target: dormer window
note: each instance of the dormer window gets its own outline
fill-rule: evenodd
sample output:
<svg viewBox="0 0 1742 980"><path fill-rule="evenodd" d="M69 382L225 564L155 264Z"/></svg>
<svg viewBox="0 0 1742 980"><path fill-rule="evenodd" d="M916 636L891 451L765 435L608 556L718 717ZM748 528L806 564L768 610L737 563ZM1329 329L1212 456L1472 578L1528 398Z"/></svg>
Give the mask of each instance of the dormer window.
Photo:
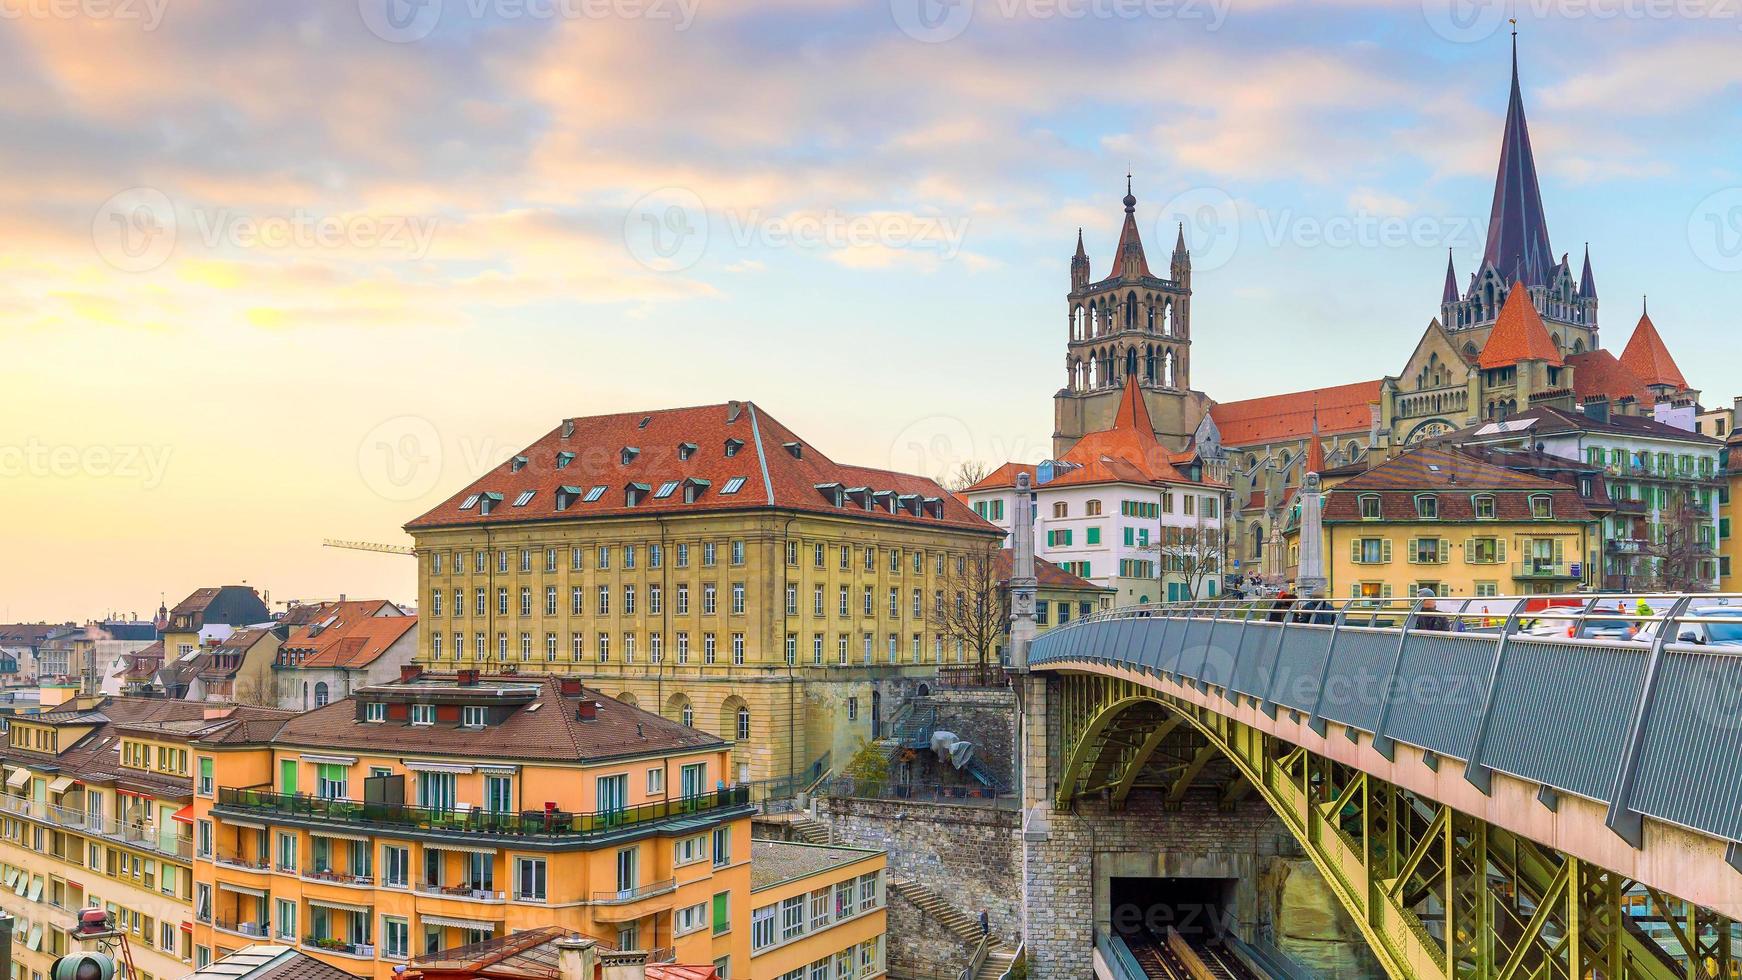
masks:
<svg viewBox="0 0 1742 980"><path fill-rule="evenodd" d="M650 485L639 483L629 483L625 489L625 506L632 507L636 506L646 498L651 490Z"/></svg>
<svg viewBox="0 0 1742 980"><path fill-rule="evenodd" d="M493 510L503 502L503 494L492 492L487 492L480 495L479 504L479 510L482 515L489 515Z"/></svg>
<svg viewBox="0 0 1742 980"><path fill-rule="evenodd" d="M844 506L844 488L838 483L814 484L815 489L833 506L838 507Z"/></svg>
<svg viewBox="0 0 1742 980"><path fill-rule="evenodd" d="M1552 519L1554 515L1553 504L1553 496L1544 494L1530 496L1530 508L1533 519L1541 520Z"/></svg>
<svg viewBox="0 0 1742 980"><path fill-rule="evenodd" d="M621 465L627 466L633 462L640 454L640 449L637 447L630 446L622 448L620 456Z"/></svg>
<svg viewBox="0 0 1742 980"><path fill-rule="evenodd" d="M575 453L567 451L563 451L556 454L555 464L557 469L563 469L568 467L576 457Z"/></svg>
<svg viewBox="0 0 1742 980"><path fill-rule="evenodd" d="M364 721L369 722L384 722L386 718L386 704L382 702L366 702L364 706L365 710Z"/></svg>
<svg viewBox="0 0 1742 980"><path fill-rule="evenodd" d="M942 519L944 504L942 498L934 497L925 497L922 502L922 506L925 513L935 518Z"/></svg>
<svg viewBox="0 0 1742 980"><path fill-rule="evenodd" d="M598 501L608 489L605 485L597 485L590 488L582 500L589 503Z"/></svg>
<svg viewBox="0 0 1742 980"><path fill-rule="evenodd" d="M742 488L746 481L744 477L732 477L723 485L720 491L721 495L730 495L735 494Z"/></svg>
<svg viewBox="0 0 1742 980"><path fill-rule="evenodd" d="M464 510L468 510L474 508L479 502L480 494L471 494L466 497L460 505L459 509Z"/></svg>
<svg viewBox="0 0 1742 980"><path fill-rule="evenodd" d="M1416 511L1419 519L1426 520L1437 520L1439 516L1438 496L1430 494L1422 494L1415 498Z"/></svg>
<svg viewBox="0 0 1742 980"><path fill-rule="evenodd" d="M579 499L582 492L581 488L574 486L560 486L556 493L556 509L560 511L568 509Z"/></svg>
<svg viewBox="0 0 1742 980"><path fill-rule="evenodd" d="M734 457L745 445L744 441L736 438L728 438L724 444L725 457Z"/></svg>
<svg viewBox="0 0 1742 980"><path fill-rule="evenodd" d="M411 725L426 726L435 724L436 718L436 710L433 704L411 704L409 712Z"/></svg>
<svg viewBox="0 0 1742 980"><path fill-rule="evenodd" d="M472 728L482 728L486 726L486 709L482 706L467 705L462 707L461 723L463 727Z"/></svg>
<svg viewBox="0 0 1742 980"><path fill-rule="evenodd" d="M796 441L783 443L783 448L795 459L802 459L803 449L802 444Z"/></svg>
<svg viewBox="0 0 1742 980"><path fill-rule="evenodd" d="M918 494L902 494L897 499L897 509L915 516L921 516L922 502Z"/></svg>
<svg viewBox="0 0 1742 980"><path fill-rule="evenodd" d="M893 491L884 490L873 492L872 497L872 507L867 509L875 509L884 511L892 514L895 510L895 495Z"/></svg>
<svg viewBox="0 0 1742 980"><path fill-rule="evenodd" d="M1491 520L1496 518L1496 503L1493 495L1481 494L1473 497L1473 507L1475 519L1484 520Z"/></svg>
<svg viewBox="0 0 1742 980"><path fill-rule="evenodd" d="M1380 520L1382 516L1381 497L1376 494L1364 494L1359 497L1360 512L1362 520Z"/></svg>
<svg viewBox="0 0 1742 980"><path fill-rule="evenodd" d="M698 451L699 447L693 443L684 442L678 445L678 457L680 461L689 459Z"/></svg>
<svg viewBox="0 0 1742 980"><path fill-rule="evenodd" d="M536 495L536 490L526 490L517 495L512 506L519 507L525 507Z"/></svg>
<svg viewBox="0 0 1742 980"><path fill-rule="evenodd" d="M865 487L849 487L844 490L845 497L863 509L868 510L872 507L871 491Z"/></svg>
<svg viewBox="0 0 1742 980"><path fill-rule="evenodd" d="M710 485L710 481L698 478L690 478L683 481L683 502L688 503L693 503L700 499Z"/></svg>
<svg viewBox="0 0 1742 980"><path fill-rule="evenodd" d="M662 483L654 494L654 499L664 499L670 497L675 491L679 485L680 481L673 480Z"/></svg>
<svg viewBox="0 0 1742 980"><path fill-rule="evenodd" d="M521 455L516 455L511 461L511 472L518 472L526 466L528 462L528 457Z"/></svg>

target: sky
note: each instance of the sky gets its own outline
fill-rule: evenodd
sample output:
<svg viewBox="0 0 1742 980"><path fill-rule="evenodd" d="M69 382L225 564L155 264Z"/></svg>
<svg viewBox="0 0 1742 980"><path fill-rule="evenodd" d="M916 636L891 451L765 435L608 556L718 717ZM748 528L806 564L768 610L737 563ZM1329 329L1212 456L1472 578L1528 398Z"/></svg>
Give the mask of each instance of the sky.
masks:
<svg viewBox="0 0 1742 980"><path fill-rule="evenodd" d="M324 538L408 544L402 525L569 416L751 399L837 460L940 475L962 460L1041 459L1049 447L1052 394L1063 384L1068 262L1080 226L1096 278L1108 269L1129 170L1152 265L1163 266L1179 221L1194 256L1193 385L1222 401L1397 373L1437 307L1449 248L1464 277L1480 256L1508 87L1509 16L1517 16L1522 81L1554 249L1578 256L1590 242L1606 347L1620 351L1642 303L1709 406L1742 394L1736 312L1742 288L1742 5L1724 0L330 0L0 0L0 472L0 622L148 613L204 585L247 582L282 602L365 595L413 600L414 563L402 556L322 548Z"/></svg>

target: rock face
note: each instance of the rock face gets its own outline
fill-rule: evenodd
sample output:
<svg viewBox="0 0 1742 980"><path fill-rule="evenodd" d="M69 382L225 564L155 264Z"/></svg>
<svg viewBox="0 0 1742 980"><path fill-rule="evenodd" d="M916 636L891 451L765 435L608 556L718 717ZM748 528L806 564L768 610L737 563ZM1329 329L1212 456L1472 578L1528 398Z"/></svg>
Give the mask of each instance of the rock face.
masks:
<svg viewBox="0 0 1742 980"><path fill-rule="evenodd" d="M1290 863L1280 883L1276 946L1316 975L1380 980L1385 975L1356 925L1344 911L1318 871L1305 859Z"/></svg>

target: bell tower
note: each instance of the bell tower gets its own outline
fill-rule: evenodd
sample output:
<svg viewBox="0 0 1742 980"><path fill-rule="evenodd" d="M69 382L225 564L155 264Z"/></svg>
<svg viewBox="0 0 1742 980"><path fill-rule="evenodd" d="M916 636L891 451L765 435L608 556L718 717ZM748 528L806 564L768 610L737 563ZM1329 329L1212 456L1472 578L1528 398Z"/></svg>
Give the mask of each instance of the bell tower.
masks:
<svg viewBox="0 0 1742 980"><path fill-rule="evenodd" d="M1055 395L1054 458L1060 457L1085 434L1110 428L1127 378L1135 376L1161 443L1173 450L1183 448L1190 440L1210 402L1190 386L1191 302L1191 265L1181 226L1166 277L1154 276L1148 265L1135 214L1137 201L1128 174L1122 227L1108 276L1095 282L1080 230L1070 266L1070 289L1067 295L1067 382Z"/></svg>

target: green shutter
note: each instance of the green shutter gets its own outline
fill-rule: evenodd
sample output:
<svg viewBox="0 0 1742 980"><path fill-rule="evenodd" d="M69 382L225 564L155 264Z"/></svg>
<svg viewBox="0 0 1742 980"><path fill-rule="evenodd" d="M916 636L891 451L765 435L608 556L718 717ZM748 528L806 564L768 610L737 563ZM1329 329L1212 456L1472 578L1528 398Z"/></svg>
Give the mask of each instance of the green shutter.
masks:
<svg viewBox="0 0 1742 980"><path fill-rule="evenodd" d="M713 898L712 917L713 915L713 934L718 935L728 932L730 928L729 907L729 893L724 892L716 894Z"/></svg>
<svg viewBox="0 0 1742 980"><path fill-rule="evenodd" d="M280 762L280 792L287 794L295 794L297 790L297 761L289 759L285 759Z"/></svg>

